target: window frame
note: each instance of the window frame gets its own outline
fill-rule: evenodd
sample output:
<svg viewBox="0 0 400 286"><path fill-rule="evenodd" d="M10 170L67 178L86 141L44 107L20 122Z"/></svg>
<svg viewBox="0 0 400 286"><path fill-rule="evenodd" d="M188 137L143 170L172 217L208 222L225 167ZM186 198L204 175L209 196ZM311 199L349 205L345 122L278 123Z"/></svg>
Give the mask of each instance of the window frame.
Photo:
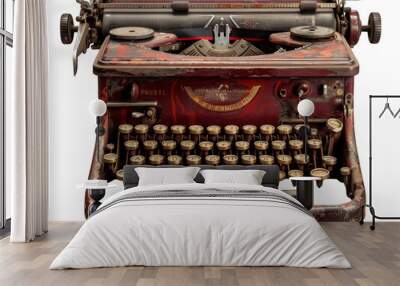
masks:
<svg viewBox="0 0 400 286"><path fill-rule="evenodd" d="M0 237L9 232L10 224L10 220L6 218L6 200L5 177L5 130L6 126L5 123L5 103L6 84L7 84L5 79L6 75L6 60L7 56L6 54L7 46L13 49L13 34L6 30L6 0L0 0L0 11L1 15L0 28L0 97ZM13 6L12 10L14 14L15 0L11 0Z"/></svg>

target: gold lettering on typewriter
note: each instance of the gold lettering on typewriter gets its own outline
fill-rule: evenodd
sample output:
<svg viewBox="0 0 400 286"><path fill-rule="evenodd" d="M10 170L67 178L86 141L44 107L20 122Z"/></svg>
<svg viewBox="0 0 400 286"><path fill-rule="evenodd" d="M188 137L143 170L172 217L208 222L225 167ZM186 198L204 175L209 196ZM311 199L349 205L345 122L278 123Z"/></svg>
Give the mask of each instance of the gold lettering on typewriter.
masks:
<svg viewBox="0 0 400 286"><path fill-rule="evenodd" d="M230 112L238 110L249 104L255 97L258 93L261 87L260 85L254 86L249 90L245 89L237 89L231 90L228 85L222 84L217 88L203 88L194 90L189 86L185 86L183 87L188 95L192 100L203 108L215 112ZM225 104L228 102L236 99L241 98L237 101L232 103ZM210 101L218 101L220 104L208 102Z"/></svg>

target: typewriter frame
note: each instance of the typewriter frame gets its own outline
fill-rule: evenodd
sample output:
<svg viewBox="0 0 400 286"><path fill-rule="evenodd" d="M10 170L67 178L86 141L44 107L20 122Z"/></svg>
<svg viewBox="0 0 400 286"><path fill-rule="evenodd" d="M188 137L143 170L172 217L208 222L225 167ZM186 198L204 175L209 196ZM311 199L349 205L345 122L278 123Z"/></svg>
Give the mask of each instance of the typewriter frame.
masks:
<svg viewBox="0 0 400 286"><path fill-rule="evenodd" d="M312 211L316 218L321 221L358 221L363 218L365 201L365 191L356 146L354 130L354 109L353 105L354 95L354 76L358 73L359 65L343 35L336 33L334 40L321 43L308 43L302 48L294 51L276 55L266 55L249 58L195 58L186 56L174 55L146 49L135 48L128 50L128 60L118 59L119 49L124 48L123 43L117 42L115 46L115 53L111 50L108 62L104 60L106 54L110 49L110 37L106 38L95 61L94 72L99 76L99 98L110 104L113 92L125 83L135 80L143 82L160 78L164 81L172 82L180 78L189 79L195 77L200 79L213 78L238 81L242 78L249 78L274 84L280 80L295 81L300 82L310 79L326 79L331 86L335 80L341 78L343 85L343 93L340 97L340 109L330 108L329 102L321 111L326 116L311 118L311 124L320 124L330 117L340 118L343 122L344 127L342 138L340 159L344 166L348 166L351 170L351 191L352 201L346 204L338 206L316 206ZM109 142L111 125L116 115L108 113L102 120L102 124L106 131L100 138L99 150L95 150L89 176L90 180L104 178L102 162L96 162L96 152L100 152L100 159L104 154L105 145ZM257 125L262 122L276 125L280 123L294 124L303 122L299 117L281 118L279 113L270 118L261 118L256 122L249 122ZM213 122L217 124L223 116L215 111L213 120L198 122L187 122L186 125L195 124L209 124ZM88 210L95 201L88 190L85 195L85 215L88 216ZM183 122L176 122L167 116L169 122L159 121L154 123L178 124ZM283 33L282 37L287 37L287 33ZM156 102L163 108L162 102Z"/></svg>

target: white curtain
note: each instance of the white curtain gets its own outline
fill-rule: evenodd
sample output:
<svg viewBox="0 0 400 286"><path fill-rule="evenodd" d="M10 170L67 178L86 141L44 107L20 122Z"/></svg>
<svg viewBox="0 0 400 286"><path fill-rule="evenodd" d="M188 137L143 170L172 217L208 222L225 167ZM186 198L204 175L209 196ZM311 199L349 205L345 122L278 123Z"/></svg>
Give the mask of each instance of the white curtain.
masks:
<svg viewBox="0 0 400 286"><path fill-rule="evenodd" d="M14 46L13 51L14 63L12 88L13 92L5 101L8 101L6 113L6 147L7 153L6 158L7 166L6 177L11 194L11 233L10 242L27 242L32 240L46 232L48 227L48 134L47 122L48 68L47 30L46 15L46 0L17 0L15 4L14 33Z"/></svg>

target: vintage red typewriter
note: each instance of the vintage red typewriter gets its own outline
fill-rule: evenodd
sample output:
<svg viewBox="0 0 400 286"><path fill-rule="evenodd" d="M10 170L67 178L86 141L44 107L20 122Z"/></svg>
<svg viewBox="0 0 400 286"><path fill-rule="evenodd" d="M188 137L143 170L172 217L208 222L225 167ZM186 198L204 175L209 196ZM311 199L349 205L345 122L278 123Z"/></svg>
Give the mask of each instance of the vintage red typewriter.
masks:
<svg viewBox="0 0 400 286"><path fill-rule="evenodd" d="M302 175L315 176L323 179L336 178L345 184L351 203L335 206L315 206L312 211L319 220L355 221L363 217L365 193L354 133L354 78L360 67L351 49L359 40L362 31L368 32L370 43L378 43L381 32L380 14L372 13L366 26L362 25L358 12L346 7L343 1L249 0L144 1L138 0L94 0L90 2L80 1L82 11L76 20L81 24L75 27L72 15L64 14L61 18L61 36L63 43L70 44L77 33L74 51L74 69L76 73L78 56L90 47L100 49L93 67L99 81L99 98L107 103L108 111L102 122L105 132L101 134L99 147L100 161L94 155L89 179L122 179L124 164L173 165L223 164L238 165L277 164L281 167L280 179ZM296 109L299 101L306 98L315 103L315 112L310 121L310 137L306 142L298 131L302 128L303 121ZM85 201L86 216L99 197L88 192ZM310 151L308 156L303 151L306 143Z"/></svg>

